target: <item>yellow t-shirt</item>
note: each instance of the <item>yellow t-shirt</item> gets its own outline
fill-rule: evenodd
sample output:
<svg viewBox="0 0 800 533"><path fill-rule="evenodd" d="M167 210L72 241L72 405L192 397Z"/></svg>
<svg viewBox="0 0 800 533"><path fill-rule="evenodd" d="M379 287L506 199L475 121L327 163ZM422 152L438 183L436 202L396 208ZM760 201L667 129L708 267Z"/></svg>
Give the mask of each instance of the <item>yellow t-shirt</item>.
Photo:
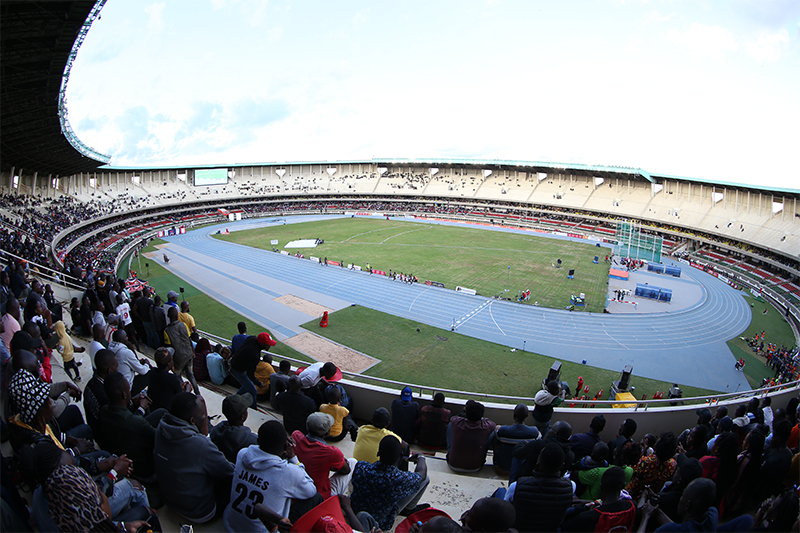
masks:
<svg viewBox="0 0 800 533"><path fill-rule="evenodd" d="M353 452L353 457L358 461L367 461L374 464L378 459L377 454L380 442L386 435L392 435L402 442L402 439L388 429L380 429L370 425L364 425L359 428L358 433Z"/></svg>
<svg viewBox="0 0 800 533"><path fill-rule="evenodd" d="M260 361L257 366L254 372L254 375L257 380L265 385L262 387L257 387L257 395L264 395L269 393L270 375L275 372L273 366L264 361Z"/></svg>
<svg viewBox="0 0 800 533"><path fill-rule="evenodd" d="M349 410L338 404L322 404L319 411L330 415L334 418L334 422L329 433L331 437L336 437L340 435L343 429L343 419L349 414Z"/></svg>
<svg viewBox="0 0 800 533"><path fill-rule="evenodd" d="M196 327L195 321L191 314L187 313L179 312L178 316L178 320L186 325L187 329L187 334L191 336L192 332L192 328Z"/></svg>

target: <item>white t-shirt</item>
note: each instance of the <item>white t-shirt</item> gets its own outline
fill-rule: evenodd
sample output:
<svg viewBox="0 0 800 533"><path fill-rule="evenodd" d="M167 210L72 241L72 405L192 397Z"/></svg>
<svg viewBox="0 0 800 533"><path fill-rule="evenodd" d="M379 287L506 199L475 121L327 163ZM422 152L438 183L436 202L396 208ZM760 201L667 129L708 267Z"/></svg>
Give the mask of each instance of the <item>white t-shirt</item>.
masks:
<svg viewBox="0 0 800 533"><path fill-rule="evenodd" d="M131 309L129 303L122 303L116 307L116 313L121 317L124 327L132 323L131 313Z"/></svg>

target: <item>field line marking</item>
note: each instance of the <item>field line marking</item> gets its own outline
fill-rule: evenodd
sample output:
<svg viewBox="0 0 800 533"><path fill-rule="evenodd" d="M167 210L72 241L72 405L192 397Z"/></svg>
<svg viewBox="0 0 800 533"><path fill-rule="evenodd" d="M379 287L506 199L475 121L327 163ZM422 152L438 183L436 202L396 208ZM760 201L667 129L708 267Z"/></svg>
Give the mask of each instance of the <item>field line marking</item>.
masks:
<svg viewBox="0 0 800 533"><path fill-rule="evenodd" d="M404 235L408 233L425 230L430 229L432 229L428 227L424 227L426 228L419 228L410 230L399 234L393 235L380 242L379 244L383 244L390 239L391 239L398 236Z"/></svg>
<svg viewBox="0 0 800 533"><path fill-rule="evenodd" d="M630 349L612 336L604 329L604 333L613 341L627 350L631 350Z"/></svg>
<svg viewBox="0 0 800 533"><path fill-rule="evenodd" d="M339 241L342 243L346 242L352 239L357 237L375 232L382 231L384 231L388 229L393 229L398 228L403 226L392 226L390 227L377 229L375 230L371 230L367 232L360 233L347 238L343 241Z"/></svg>
<svg viewBox="0 0 800 533"><path fill-rule="evenodd" d="M414 298L409 307L409 312L413 307L413 306L415 303L422 295L431 290L431 287L420 292L417 297Z"/></svg>
<svg viewBox="0 0 800 533"><path fill-rule="evenodd" d="M492 312L492 307L491 302L490 300L489 309L489 313L491 318L495 325L500 331L504 336L506 336L505 332L503 330L499 325L495 319Z"/></svg>
<svg viewBox="0 0 800 533"><path fill-rule="evenodd" d="M464 324L479 313L482 309L491 304L492 300L486 300L486 301L471 311L455 321L454 329Z"/></svg>

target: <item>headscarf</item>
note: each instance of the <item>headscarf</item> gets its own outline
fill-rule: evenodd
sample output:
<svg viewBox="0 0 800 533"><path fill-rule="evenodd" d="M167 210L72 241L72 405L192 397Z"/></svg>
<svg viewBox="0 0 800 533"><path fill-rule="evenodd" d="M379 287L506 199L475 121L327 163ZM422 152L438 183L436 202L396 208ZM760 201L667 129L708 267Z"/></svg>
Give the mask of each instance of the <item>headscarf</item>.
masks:
<svg viewBox="0 0 800 533"><path fill-rule="evenodd" d="M34 419L41 408L48 399L50 387L25 369L20 369L13 376L9 385L10 393L15 405L19 412L21 420L26 424L30 424Z"/></svg>
<svg viewBox="0 0 800 533"><path fill-rule="evenodd" d="M101 506L101 496L97 485L82 468L72 465L62 465L49 476L44 487L49 501L49 514L61 531L80 532L88 531L98 524L108 519Z"/></svg>
<svg viewBox="0 0 800 533"><path fill-rule="evenodd" d="M74 349L72 340L68 334L67 335L65 324L61 321L57 321L53 326L54 330L58 337L59 341L59 345L63 347L63 349L60 353L64 362L71 361L74 357Z"/></svg>

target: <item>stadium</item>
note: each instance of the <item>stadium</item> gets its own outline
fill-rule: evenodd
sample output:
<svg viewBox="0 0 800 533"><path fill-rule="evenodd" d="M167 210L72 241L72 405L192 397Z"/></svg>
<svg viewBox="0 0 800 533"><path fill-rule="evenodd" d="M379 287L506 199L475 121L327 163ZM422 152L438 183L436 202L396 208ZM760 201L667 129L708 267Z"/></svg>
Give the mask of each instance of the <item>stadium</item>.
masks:
<svg viewBox="0 0 800 533"><path fill-rule="evenodd" d="M26 264L28 276L50 284L64 303L84 293L88 273L99 271L148 283L166 300L167 290L204 294L214 306L226 306L224 327L199 331L214 343L230 344L237 317L270 332L281 344L271 352L296 368L331 359L344 373L343 386L353 400L352 417L366 424L377 407L389 406L404 386L411 386L415 400L428 405L436 392L444 392L454 414L471 399L485 404L485 416L499 423L511 422L514 403L534 404L534 395L553 379L572 386L584 367L607 371L582 399L580 384L553 416L569 423L577 434L601 412L611 429L634 417L640 436L694 427L699 406L735 408L753 398L770 399L772 410L788 408L800 391L796 348L800 334L800 190L710 181L624 167L525 161L456 159L382 159L181 166L122 167L79 141L67 121L65 90L73 60L104 2L82 1L55 2L42 9L34 2L2 2L2 164L3 262ZM397 238L420 227L480 230L479 245L506 234L588 248L588 259L556 271L556 255L552 256L553 277L579 279L595 263L602 272L602 295L584 301L578 283L543 308L524 298L525 285L509 283L512 267L496 261L492 288L480 289L415 269L416 283L392 283L387 275L398 264L332 255L332 242L291 245L290 231L271 241L269 232L311 222L329 226L354 220L376 224L397 224ZM365 321L364 315L346 318L354 306L385 314L439 339L451 334L490 343L498 354L451 361L452 371L439 361L404 380L401 375L422 362L406 354L376 354L368 343L353 345L336 335L337 320ZM504 390L503 381L471 387L438 381L443 374L487 374L496 364L527 382L523 389ZM788 332L774 348L752 340L761 319L780 324ZM204 383L209 410L237 388ZM262 249L245 248L235 240L249 231L261 231ZM444 470L433 484L443 488L467 477ZM467 495L490 493L484 471ZM379 344L403 344L405 333L400 326ZM323 231L298 229L304 239L330 239ZM259 404L259 414L277 417L268 400ZM639 378L659 381L653 388L631 387ZM533 358L543 357L535 372L524 375ZM166 530L181 518L161 518ZM447 511L465 510L463 498Z"/></svg>

